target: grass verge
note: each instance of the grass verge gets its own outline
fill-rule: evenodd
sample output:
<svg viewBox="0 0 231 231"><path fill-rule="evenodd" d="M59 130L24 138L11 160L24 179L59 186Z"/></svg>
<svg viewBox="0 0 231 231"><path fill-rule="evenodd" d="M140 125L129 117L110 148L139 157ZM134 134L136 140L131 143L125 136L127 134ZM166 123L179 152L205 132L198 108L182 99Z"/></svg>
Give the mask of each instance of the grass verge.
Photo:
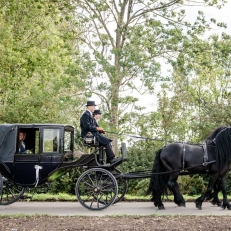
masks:
<svg viewBox="0 0 231 231"><path fill-rule="evenodd" d="M77 197L74 195L70 195L65 193L53 194L48 193L34 194L25 193L22 198L22 200L31 201L67 201L77 201ZM150 201L150 196L138 196L130 195L126 194L123 200L124 201L131 201L131 202L135 201L139 202L146 201ZM183 195L185 201L194 201L201 195L188 196L190 195ZM164 198L163 201L173 201L173 196L171 195L169 196ZM219 198L222 198L222 194L219 194ZM231 196L227 199L231 200Z"/></svg>

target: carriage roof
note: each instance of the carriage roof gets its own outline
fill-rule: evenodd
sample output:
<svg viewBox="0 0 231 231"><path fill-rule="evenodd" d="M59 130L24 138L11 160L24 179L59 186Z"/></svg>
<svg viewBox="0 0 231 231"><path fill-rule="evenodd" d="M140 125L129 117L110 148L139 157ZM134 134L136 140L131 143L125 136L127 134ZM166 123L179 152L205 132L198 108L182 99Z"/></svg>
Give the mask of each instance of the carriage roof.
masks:
<svg viewBox="0 0 231 231"><path fill-rule="evenodd" d="M29 128L40 128L44 127L55 128L62 128L70 130L74 130L74 127L70 125L66 124L35 124L37 123L31 124L23 124L17 123L19 124L0 124L0 161L7 161L8 159L12 159L12 157L15 153L16 147L17 142L18 130L22 128L24 129Z"/></svg>

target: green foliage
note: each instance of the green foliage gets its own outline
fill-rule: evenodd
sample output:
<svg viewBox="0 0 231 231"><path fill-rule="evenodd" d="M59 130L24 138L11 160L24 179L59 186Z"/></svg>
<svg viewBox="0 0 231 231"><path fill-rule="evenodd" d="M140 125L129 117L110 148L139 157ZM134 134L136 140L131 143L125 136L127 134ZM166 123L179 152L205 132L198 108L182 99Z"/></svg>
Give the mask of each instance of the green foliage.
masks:
<svg viewBox="0 0 231 231"><path fill-rule="evenodd" d="M133 195L139 196L143 196L147 195L147 191L149 184L150 180L149 178L145 178L147 179L138 180L138 182L135 186L133 190L129 190L130 194Z"/></svg>
<svg viewBox="0 0 231 231"><path fill-rule="evenodd" d="M50 188L50 192L55 194L60 193L66 193L71 195L75 195L75 189L76 183L79 177L83 172L83 169L81 168L73 168L69 170L68 171L53 182L52 183Z"/></svg>
<svg viewBox="0 0 231 231"><path fill-rule="evenodd" d="M62 1L54 1L50 0L46 1L40 0L36 1L20 0L14 0L10 1L0 1L0 26L1 32L0 36L1 40L0 51L1 55L0 64L0 107L1 111L0 122L12 123L61 122L69 121L62 113L66 108L66 98L70 99L70 95L82 90L81 82L84 79L75 74L70 72L74 64L77 71L81 66L75 63L78 58L78 48L73 51L74 34L76 30L71 24L70 19L64 19L66 14L64 8L68 9L68 4L63 4ZM58 7L63 6L63 10L59 10ZM68 105L71 108L71 99Z"/></svg>
<svg viewBox="0 0 231 231"><path fill-rule="evenodd" d="M203 194L206 190L207 184L208 182L203 179L203 176L197 175L193 175L191 176L180 176L178 180L178 182L180 190L181 193L184 194L191 195L189 196L199 195Z"/></svg>
<svg viewBox="0 0 231 231"><path fill-rule="evenodd" d="M227 185L226 184L227 188L226 186L227 192L228 193L226 194L231 195L231 173L229 172L226 177Z"/></svg>
<svg viewBox="0 0 231 231"><path fill-rule="evenodd" d="M128 148L128 159L120 166L120 170L125 173L129 173L134 174L140 171L145 175L145 171L151 171L153 165L154 159L155 154L158 146L155 146L153 142L145 141L137 141L133 146ZM135 195L139 194L140 195L146 195L146 190L147 192L149 180L145 179L131 179L129 181L128 194Z"/></svg>

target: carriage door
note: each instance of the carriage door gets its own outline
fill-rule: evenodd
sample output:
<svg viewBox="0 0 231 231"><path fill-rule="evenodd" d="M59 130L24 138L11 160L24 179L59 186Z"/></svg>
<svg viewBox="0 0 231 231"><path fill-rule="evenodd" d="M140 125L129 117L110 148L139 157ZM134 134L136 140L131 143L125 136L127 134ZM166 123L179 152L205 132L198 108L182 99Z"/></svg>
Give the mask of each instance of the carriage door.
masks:
<svg viewBox="0 0 231 231"><path fill-rule="evenodd" d="M61 128L45 127L44 126L41 130L40 137L41 142L40 145L40 165L42 168L40 172L40 178L42 179L46 178L49 174L57 168L58 168L62 161L61 144Z"/></svg>

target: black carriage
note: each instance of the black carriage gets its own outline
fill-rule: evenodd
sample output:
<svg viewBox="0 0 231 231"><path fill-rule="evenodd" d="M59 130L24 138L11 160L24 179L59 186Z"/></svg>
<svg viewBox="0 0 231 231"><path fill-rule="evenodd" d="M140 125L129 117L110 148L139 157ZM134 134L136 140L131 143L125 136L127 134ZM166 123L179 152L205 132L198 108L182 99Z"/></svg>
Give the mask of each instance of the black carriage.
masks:
<svg viewBox="0 0 231 231"><path fill-rule="evenodd" d="M1 124L0 129L0 205L7 205L16 202L23 195L25 191L39 187L43 187L48 183L53 181L66 172L69 168L80 167L86 169L76 183L76 195L79 202L88 209L97 210L103 209L121 200L125 195L127 188L127 180L120 177L121 173L116 167L123 162L124 158L122 158L117 162L111 165L105 163L103 158L104 154L104 150L95 143L88 140L85 141L85 146L94 147L94 150L89 154L83 154L77 159L73 158L74 148L74 127L69 125L61 124ZM25 144L27 149L22 153L19 152L19 132L26 133ZM127 150L123 144L123 150Z"/></svg>

